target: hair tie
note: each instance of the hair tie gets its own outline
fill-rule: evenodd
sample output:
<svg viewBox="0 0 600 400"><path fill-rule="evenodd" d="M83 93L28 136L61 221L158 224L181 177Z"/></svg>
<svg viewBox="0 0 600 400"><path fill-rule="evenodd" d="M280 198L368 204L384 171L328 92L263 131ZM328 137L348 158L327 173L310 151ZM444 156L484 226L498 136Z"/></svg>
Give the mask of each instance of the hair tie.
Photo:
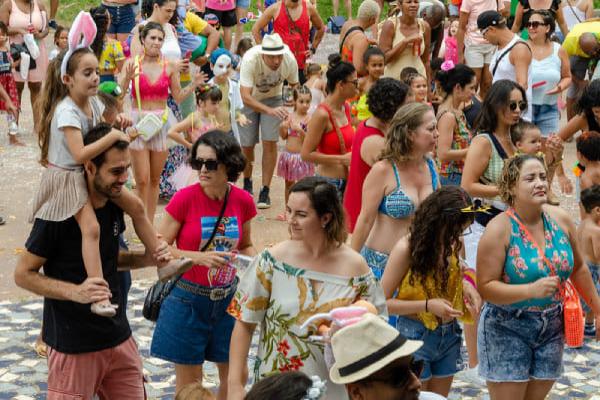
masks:
<svg viewBox="0 0 600 400"><path fill-rule="evenodd" d="M455 65L453 61L451 60L447 60L442 63L440 69L446 72L447 72L455 68Z"/></svg>
<svg viewBox="0 0 600 400"><path fill-rule="evenodd" d="M61 79L67 74L67 66L69 60L75 51L82 48L90 48L90 46L94 41L97 31L96 23L88 12L80 11L73 23L68 35L68 50L64 56L61 63Z"/></svg>
<svg viewBox="0 0 600 400"><path fill-rule="evenodd" d="M316 400L321 398L325 392L326 388L326 380L321 380L319 376L314 375L310 378L312 381L312 385L307 390L306 394L302 400Z"/></svg>

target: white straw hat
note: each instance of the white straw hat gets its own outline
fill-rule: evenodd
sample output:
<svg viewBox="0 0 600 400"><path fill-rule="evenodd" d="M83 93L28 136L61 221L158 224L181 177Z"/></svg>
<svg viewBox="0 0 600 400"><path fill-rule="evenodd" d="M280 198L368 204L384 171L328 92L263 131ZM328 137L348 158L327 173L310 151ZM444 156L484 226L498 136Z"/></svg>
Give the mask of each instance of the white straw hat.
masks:
<svg viewBox="0 0 600 400"><path fill-rule="evenodd" d="M283 42L279 34L273 33L273 34L264 36L261 44L261 48L260 53L267 55L283 55L286 51L286 46Z"/></svg>
<svg viewBox="0 0 600 400"><path fill-rule="evenodd" d="M335 362L330 371L330 378L333 383L340 384L352 383L367 377L381 369L396 359L410 355L416 351L423 345L423 341L408 340L395 329L379 317L370 313L366 313L362 320L352 325L342 328L333 335L331 344Z"/></svg>

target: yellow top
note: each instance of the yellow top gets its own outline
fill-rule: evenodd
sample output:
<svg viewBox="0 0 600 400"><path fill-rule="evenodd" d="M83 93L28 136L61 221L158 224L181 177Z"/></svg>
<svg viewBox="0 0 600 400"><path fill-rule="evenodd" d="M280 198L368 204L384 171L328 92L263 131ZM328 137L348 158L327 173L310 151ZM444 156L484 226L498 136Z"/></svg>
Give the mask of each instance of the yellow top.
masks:
<svg viewBox="0 0 600 400"><path fill-rule="evenodd" d="M399 300L424 300L428 298L444 298L451 302L453 308L457 310L462 311L463 315L460 320L467 323L472 323L473 319L465 304L463 297L463 293L462 270L455 255L452 254L449 265L449 276L447 284L448 292L445 296L441 291L438 284L436 284L431 276L427 278L426 284L432 296L428 297L424 289L419 281L415 280L414 285L410 284L411 269L410 269L403 279L396 297ZM439 324L438 318L432 312L422 312L417 314L417 318L422 322L427 329L431 330L435 330Z"/></svg>
<svg viewBox="0 0 600 400"><path fill-rule="evenodd" d="M594 34L596 38L600 38L600 20L596 20L592 21L589 21L576 24L573 28L564 39L562 46L569 56L577 56L585 58L589 58L591 56L582 51L579 45L579 39L582 34L586 32L590 32Z"/></svg>
<svg viewBox="0 0 600 400"><path fill-rule="evenodd" d="M208 22L207 22L194 13L190 11L188 11L185 18L183 22L185 29L194 34L197 35L201 34L204 29L208 26Z"/></svg>

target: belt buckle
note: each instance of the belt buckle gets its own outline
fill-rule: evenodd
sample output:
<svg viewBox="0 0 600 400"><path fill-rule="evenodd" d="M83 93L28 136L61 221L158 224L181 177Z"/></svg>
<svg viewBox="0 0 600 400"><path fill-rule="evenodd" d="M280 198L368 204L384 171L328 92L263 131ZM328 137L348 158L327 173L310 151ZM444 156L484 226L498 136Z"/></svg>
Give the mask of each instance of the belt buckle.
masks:
<svg viewBox="0 0 600 400"><path fill-rule="evenodd" d="M213 288L211 291L209 296L210 300L215 301L221 300L225 298L226 290L227 289L221 288Z"/></svg>

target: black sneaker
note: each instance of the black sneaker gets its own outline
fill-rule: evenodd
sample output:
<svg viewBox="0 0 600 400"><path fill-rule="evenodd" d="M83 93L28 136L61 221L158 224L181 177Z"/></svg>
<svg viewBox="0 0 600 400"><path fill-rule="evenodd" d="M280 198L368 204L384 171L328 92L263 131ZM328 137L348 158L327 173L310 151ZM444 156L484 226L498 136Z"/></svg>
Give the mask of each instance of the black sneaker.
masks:
<svg viewBox="0 0 600 400"><path fill-rule="evenodd" d="M56 30L58 26L57 22L53 19L50 19L48 23L49 27L55 30Z"/></svg>
<svg viewBox="0 0 600 400"><path fill-rule="evenodd" d="M271 202L270 203L269 191L269 187L265 186L261 189L259 196L259 199L257 204L257 208L260 209L266 209L270 208Z"/></svg>
<svg viewBox="0 0 600 400"><path fill-rule="evenodd" d="M252 197L253 194L253 188L252 179L250 178L244 178L243 181L243 189L248 192Z"/></svg>
<svg viewBox="0 0 600 400"><path fill-rule="evenodd" d="M586 323L584 328L584 332L585 336L590 337L595 337L596 335L596 329L594 323Z"/></svg>

